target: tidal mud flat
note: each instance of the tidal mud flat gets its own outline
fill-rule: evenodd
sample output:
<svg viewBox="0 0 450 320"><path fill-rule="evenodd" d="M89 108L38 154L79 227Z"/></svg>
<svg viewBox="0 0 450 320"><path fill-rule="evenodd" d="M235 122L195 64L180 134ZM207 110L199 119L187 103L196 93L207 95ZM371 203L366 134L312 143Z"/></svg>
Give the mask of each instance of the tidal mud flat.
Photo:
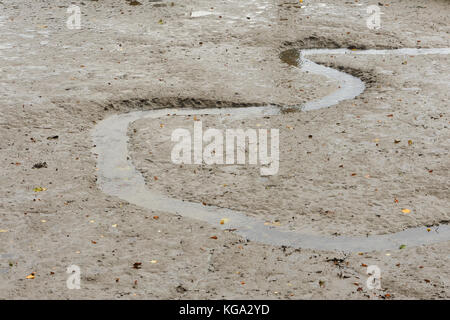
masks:
<svg viewBox="0 0 450 320"><path fill-rule="evenodd" d="M207 1L146 3L136 7L120 1L93 2L82 6L83 28L75 31L65 28L66 6L60 3L57 11L51 2L33 3L25 1L1 5L2 43L1 129L4 187L1 192L1 296L7 298L276 298L287 299L310 298L448 298L448 242L365 253L303 249L252 242L229 230L222 230L191 218L149 210L104 193L97 185L98 171L91 132L100 121L112 115L160 108L181 109L305 104L335 92L339 85L326 77L305 73L280 61L278 55L287 49L326 48L380 49L448 47L448 1L405 2L393 1L383 8L382 28L376 31L365 28L365 2L326 1L303 3L304 8L275 1L226 2L213 5ZM317 235L347 235L386 234L417 226L437 232L448 220L448 135L448 55L417 56L408 53L386 57L332 54L311 56L312 61L349 73L365 82L366 90L361 96L324 110L276 115L261 119L225 119L219 125L215 116L201 116L204 123L213 126L280 127L280 175L261 181L254 168L191 168L172 168L167 152L167 130L192 126L192 119L137 120L129 129L131 160L152 188L177 198L251 212L270 223ZM382 273L382 290L369 290L365 285L367 265L378 265ZM66 289L67 266L75 264L81 268L81 290ZM47 165L32 169L38 162ZM417 17L425 22L417 27Z"/></svg>

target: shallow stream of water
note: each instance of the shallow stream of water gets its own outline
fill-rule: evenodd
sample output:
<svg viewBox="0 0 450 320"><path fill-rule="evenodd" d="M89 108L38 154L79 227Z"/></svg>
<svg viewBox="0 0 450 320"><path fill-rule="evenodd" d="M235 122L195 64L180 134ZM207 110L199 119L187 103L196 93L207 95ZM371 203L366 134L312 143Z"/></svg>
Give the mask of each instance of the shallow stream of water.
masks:
<svg viewBox="0 0 450 320"><path fill-rule="evenodd" d="M364 236L329 236L309 234L288 230L282 227L268 226L264 221L234 210L176 199L153 191L147 188L143 176L134 166L129 158L127 133L129 125L137 119L166 117L170 114L183 115L220 115L229 114L234 117L243 118L254 118L280 114L281 110L278 106L180 110L163 109L133 112L110 116L99 123L93 130L93 139L96 146L93 151L97 156L98 177L97 184L106 193L147 209L176 214L206 222L219 229L235 229L236 233L250 240L271 245L324 250L338 250L360 252L398 249L400 245L417 246L450 240L450 225L441 225L428 232L426 227L412 228L392 234ZM288 56L296 53L281 54L282 61L291 61L290 65L298 65L304 71L330 78L338 82L340 88L327 96L298 106L303 112L333 106L344 100L354 99L364 91L365 87L361 80L343 72L317 64L309 60L305 56L323 54L380 54L405 54L409 55L430 54L450 54L450 48L437 49L360 50L355 51L344 49L312 49L299 52L294 60ZM220 224L221 219L228 219L226 224Z"/></svg>

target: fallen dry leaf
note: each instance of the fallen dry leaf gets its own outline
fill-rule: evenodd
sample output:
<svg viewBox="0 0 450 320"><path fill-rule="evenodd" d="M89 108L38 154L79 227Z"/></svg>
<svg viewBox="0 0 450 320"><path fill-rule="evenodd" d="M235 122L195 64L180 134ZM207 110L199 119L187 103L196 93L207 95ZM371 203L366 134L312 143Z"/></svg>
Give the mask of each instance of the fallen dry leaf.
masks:
<svg viewBox="0 0 450 320"><path fill-rule="evenodd" d="M33 271L30 275L26 276L26 279L35 279L35 274Z"/></svg>

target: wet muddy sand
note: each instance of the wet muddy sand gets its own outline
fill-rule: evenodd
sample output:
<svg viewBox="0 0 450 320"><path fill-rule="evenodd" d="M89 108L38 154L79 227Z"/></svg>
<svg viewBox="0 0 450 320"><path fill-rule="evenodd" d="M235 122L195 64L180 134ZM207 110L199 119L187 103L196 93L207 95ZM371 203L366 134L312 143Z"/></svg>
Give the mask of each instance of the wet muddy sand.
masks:
<svg viewBox="0 0 450 320"><path fill-rule="evenodd" d="M170 132L177 127L192 128L193 117L171 117L167 119L137 119L127 127L129 158L148 188L169 197L245 212L249 217L269 223L267 227L323 237L387 235L418 227L425 233L448 233L449 166L449 56L439 54L419 55L408 52L384 56L357 54L364 49L449 48L449 1L391 1L380 4L383 14L379 31L366 28L366 8L371 1L303 1L303 6L277 1L188 1L150 2L131 7L126 1L104 1L82 3L82 29L66 29L67 8L72 2L32 1L4 2L0 4L0 72L2 187L0 191L0 298L37 298L64 299L87 298L237 299L241 298L302 299L316 298L355 299L449 299L449 241L371 251L323 250L252 241L229 228L216 227L197 219L137 205L102 190L93 134L100 121L129 112L159 109L242 108L277 105L284 113L244 119L211 115L198 116L206 127L280 128L280 170L277 176L262 178L255 167L174 167L170 160ZM357 97L324 109L296 112L291 106L303 106L340 90L338 81L302 70L279 60L280 53L312 48L323 49L350 48L351 54L329 53L307 56L311 61L362 79L366 90ZM368 265L377 265L381 270L382 290L370 290L365 286ZM81 270L81 290L66 289L66 268L77 264ZM140 270L133 267L136 262L142 263ZM34 279L25 278L33 272Z"/></svg>

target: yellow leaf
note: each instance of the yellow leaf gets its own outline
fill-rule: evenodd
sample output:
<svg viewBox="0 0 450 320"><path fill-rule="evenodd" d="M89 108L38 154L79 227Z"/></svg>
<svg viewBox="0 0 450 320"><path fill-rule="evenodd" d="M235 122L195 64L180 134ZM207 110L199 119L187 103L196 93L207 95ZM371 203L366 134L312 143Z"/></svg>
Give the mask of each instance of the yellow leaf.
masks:
<svg viewBox="0 0 450 320"><path fill-rule="evenodd" d="M25 279L35 279L35 273L34 272L29 275L25 277L27 278Z"/></svg>
<svg viewBox="0 0 450 320"><path fill-rule="evenodd" d="M41 187L37 187L32 190L35 192L40 192L45 191L48 189Z"/></svg>
<svg viewBox="0 0 450 320"><path fill-rule="evenodd" d="M408 209L402 209L401 211L404 213L409 213L412 211Z"/></svg>

